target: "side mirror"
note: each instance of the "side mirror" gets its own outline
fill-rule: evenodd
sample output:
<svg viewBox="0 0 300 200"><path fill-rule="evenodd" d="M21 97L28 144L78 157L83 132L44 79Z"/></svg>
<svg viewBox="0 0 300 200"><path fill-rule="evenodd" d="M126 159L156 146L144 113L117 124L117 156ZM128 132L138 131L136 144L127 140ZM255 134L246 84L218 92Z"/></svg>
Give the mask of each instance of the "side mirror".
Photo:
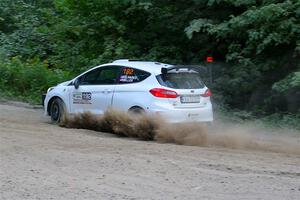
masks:
<svg viewBox="0 0 300 200"><path fill-rule="evenodd" d="M74 84L75 89L78 89L80 84L79 83L79 79L75 79Z"/></svg>

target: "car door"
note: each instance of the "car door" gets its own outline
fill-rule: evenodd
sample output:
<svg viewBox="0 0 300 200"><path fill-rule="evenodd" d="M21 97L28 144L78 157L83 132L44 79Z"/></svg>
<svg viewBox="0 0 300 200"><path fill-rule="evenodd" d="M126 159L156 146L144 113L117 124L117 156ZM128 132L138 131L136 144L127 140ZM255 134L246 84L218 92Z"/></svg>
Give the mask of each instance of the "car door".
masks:
<svg viewBox="0 0 300 200"><path fill-rule="evenodd" d="M148 78L151 74L151 73L138 69L130 67L127 66L122 69L120 75L119 79L119 83L120 84L116 85L113 98L113 102L112 106L116 109L128 111L127 110L134 106L137 106L142 107L142 105L147 104L148 99L149 101L148 95L150 94L148 89L146 88L152 85L147 85L147 83L140 83L143 81Z"/></svg>
<svg viewBox="0 0 300 200"><path fill-rule="evenodd" d="M117 66L107 66L103 67L100 67L86 73L79 78L79 87L76 89L74 86L70 91L70 98L71 112L74 113L90 112L94 114L102 114L111 106L112 102L113 93L115 89L115 85L118 79L121 67Z"/></svg>

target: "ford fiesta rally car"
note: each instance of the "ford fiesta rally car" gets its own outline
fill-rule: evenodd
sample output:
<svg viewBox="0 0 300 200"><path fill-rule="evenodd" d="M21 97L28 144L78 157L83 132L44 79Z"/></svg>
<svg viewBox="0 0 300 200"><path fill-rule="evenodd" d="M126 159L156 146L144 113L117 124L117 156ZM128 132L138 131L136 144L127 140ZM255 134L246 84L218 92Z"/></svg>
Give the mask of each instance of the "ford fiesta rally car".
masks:
<svg viewBox="0 0 300 200"><path fill-rule="evenodd" d="M52 122L59 122L64 112L71 114L90 112L94 114L102 114L109 108L136 113L144 112L157 114L163 117L169 122L173 123L197 121L200 122L209 122L213 121L213 114L211 100L210 101L211 92L205 85L201 79L199 71L195 68L186 66L177 66L155 62L151 62L128 60L117 60L111 63L101 65L93 68L83 73L71 80L57 85L48 89L47 94L43 96L43 103L46 115L50 115Z"/></svg>

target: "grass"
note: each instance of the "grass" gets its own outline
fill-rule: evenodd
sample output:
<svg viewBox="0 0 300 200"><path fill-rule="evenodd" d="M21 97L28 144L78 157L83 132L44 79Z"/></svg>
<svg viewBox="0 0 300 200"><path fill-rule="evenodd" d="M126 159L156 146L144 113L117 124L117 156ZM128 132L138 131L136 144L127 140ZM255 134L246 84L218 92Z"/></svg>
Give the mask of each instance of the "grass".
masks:
<svg viewBox="0 0 300 200"><path fill-rule="evenodd" d="M215 120L218 121L226 122L236 124L253 124L253 125L262 127L266 128L277 129L279 128L296 130L299 131L300 129L300 113L276 113L269 115L258 117L250 112L245 111L241 110L233 110L217 107L215 110Z"/></svg>

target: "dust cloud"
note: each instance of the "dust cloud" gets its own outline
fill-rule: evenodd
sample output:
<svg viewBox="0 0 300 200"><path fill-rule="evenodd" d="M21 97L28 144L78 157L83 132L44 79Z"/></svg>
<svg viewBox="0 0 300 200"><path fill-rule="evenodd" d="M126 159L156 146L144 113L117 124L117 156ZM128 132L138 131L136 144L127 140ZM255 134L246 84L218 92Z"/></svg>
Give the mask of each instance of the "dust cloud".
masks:
<svg viewBox="0 0 300 200"><path fill-rule="evenodd" d="M288 140L281 137L275 137L273 133L268 132L265 130L259 130L247 127L226 124L209 126L201 123L192 123L170 124L160 117L156 115L151 115L141 114L135 115L124 112L113 110L109 110L100 116L92 114L88 112L71 116L65 116L63 120L61 121L60 126L68 128L87 129L103 132L109 132L120 136L137 138L143 140L153 140L162 143L172 143L181 145L185 145L205 147L217 147L234 149L255 150L283 153L300 154L300 137L298 141L292 139Z"/></svg>

